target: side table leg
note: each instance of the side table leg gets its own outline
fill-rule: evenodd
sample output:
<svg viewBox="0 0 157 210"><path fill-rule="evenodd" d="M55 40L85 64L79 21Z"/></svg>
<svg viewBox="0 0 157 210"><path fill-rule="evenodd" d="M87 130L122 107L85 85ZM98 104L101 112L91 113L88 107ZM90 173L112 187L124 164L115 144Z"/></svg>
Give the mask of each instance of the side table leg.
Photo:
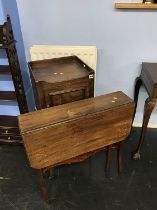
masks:
<svg viewBox="0 0 157 210"><path fill-rule="evenodd" d="M150 100L150 98L147 98L145 102L145 106L144 111L143 121L142 128L139 141L138 146L134 154L133 155L133 159L136 160L140 159L140 150L143 143L146 131L150 116L155 106L156 102L156 100L154 99Z"/></svg>
<svg viewBox="0 0 157 210"><path fill-rule="evenodd" d="M111 158L112 150L112 145L108 145L110 146L107 146L106 161L105 166L105 171L108 172L110 165Z"/></svg>
<svg viewBox="0 0 157 210"><path fill-rule="evenodd" d="M118 173L119 175L122 171L122 143L121 141L118 145L117 151L117 155L118 169Z"/></svg>
<svg viewBox="0 0 157 210"><path fill-rule="evenodd" d="M133 121L135 116L137 105L139 93L140 88L142 84L142 81L140 77L137 77L135 81L134 97L135 107L134 112L133 119Z"/></svg>
<svg viewBox="0 0 157 210"><path fill-rule="evenodd" d="M48 203L48 194L46 186L46 183L44 179L43 172L42 170L39 170L38 173L40 184L41 190L43 197L43 198L46 203Z"/></svg>

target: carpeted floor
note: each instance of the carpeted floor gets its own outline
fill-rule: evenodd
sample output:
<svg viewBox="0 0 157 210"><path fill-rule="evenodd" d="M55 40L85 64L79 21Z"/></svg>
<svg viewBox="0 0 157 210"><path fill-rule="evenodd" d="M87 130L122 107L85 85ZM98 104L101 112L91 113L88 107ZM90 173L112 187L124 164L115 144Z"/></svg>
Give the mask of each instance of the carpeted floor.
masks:
<svg viewBox="0 0 157 210"><path fill-rule="evenodd" d="M61 166L55 169L55 179L51 180L47 179L47 183L49 187L50 204L46 205L42 200L39 185L38 178L36 175L36 171L29 167L26 155L23 146L8 146L4 145L0 146L0 210L42 210L46 209L59 210L157 210L157 129L148 129L146 140L144 144L141 160L139 161L135 161L131 159L131 153L136 147L138 140L140 129L138 128L134 128L129 138L125 142L123 146L123 172L119 177L117 173L116 157L116 153L114 150L110 172L107 176L104 171L105 151L101 152L83 162L75 164Z"/></svg>

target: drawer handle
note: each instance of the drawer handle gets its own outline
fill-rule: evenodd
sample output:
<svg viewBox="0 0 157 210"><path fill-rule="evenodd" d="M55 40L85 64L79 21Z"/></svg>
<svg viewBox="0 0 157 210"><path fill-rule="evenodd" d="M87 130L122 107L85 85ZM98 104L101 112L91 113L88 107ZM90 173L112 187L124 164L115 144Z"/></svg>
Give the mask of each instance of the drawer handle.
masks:
<svg viewBox="0 0 157 210"><path fill-rule="evenodd" d="M12 139L10 138L12 137L8 137L8 140Z"/></svg>
<svg viewBox="0 0 157 210"><path fill-rule="evenodd" d="M8 131L8 130L6 130L5 132L7 135Z"/></svg>

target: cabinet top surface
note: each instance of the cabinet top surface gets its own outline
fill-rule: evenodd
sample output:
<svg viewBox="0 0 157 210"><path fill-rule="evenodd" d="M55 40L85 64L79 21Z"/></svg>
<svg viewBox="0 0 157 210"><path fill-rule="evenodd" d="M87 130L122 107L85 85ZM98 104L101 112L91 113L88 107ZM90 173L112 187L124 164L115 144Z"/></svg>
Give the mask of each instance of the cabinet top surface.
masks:
<svg viewBox="0 0 157 210"><path fill-rule="evenodd" d="M30 132L36 129L40 129L44 127L54 126L56 124L60 123L74 119L87 115L92 114L98 112L112 110L116 108L120 107L123 105L133 104L133 101L127 96L122 92L118 91L120 92L116 92L91 98L61 105L49 108L36 111L21 115L18 117L20 129L21 129L21 133Z"/></svg>
<svg viewBox="0 0 157 210"><path fill-rule="evenodd" d="M81 60L79 60L74 56L72 56L70 57L57 58L53 59L48 59L40 61L33 61L29 63L30 69L36 82L43 81L51 83L61 82L65 81L69 81L71 80L85 77L89 75L89 73L86 68L86 65L82 63L81 64Z"/></svg>

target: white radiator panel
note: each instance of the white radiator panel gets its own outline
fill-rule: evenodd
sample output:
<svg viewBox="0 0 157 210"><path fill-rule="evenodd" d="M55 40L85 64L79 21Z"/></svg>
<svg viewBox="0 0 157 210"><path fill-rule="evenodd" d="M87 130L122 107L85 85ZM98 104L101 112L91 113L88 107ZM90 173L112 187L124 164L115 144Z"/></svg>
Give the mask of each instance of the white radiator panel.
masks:
<svg viewBox="0 0 157 210"><path fill-rule="evenodd" d="M96 46L66 46L62 45L58 46L54 45L33 45L30 50L31 59L32 61L39 60L54 58L63 57L67 56L76 55L94 70L96 71L97 57L97 50Z"/></svg>

